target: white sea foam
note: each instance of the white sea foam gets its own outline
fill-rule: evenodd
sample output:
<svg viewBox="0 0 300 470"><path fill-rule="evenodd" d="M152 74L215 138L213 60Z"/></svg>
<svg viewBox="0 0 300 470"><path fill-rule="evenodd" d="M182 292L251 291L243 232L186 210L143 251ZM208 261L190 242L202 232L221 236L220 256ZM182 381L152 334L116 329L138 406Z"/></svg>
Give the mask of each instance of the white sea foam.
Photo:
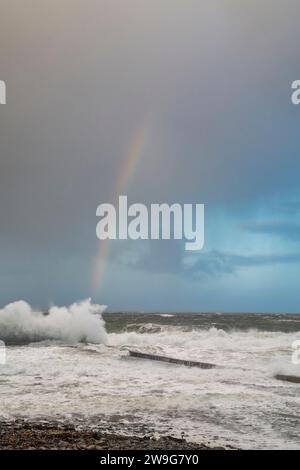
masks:
<svg viewBox="0 0 300 470"><path fill-rule="evenodd" d="M33 419L37 418L82 420L83 424L93 423L97 426L102 422L107 423L107 427L115 425L119 431L130 432L144 433L146 427L163 434L185 432L188 439L201 442L207 439L211 442L225 443L244 448L300 448L297 431L300 421L299 411L300 407L299 385L276 380L273 375L279 371L299 375L299 366L291 365L292 343L300 337L299 331L291 333L251 330L237 330L225 331L219 328L188 330L176 325L161 325L161 330L154 333L150 328L142 333L136 325L136 330L107 334L106 344L79 344L68 347L50 341L24 346L7 348L7 364L0 367L0 418L22 416ZM212 362L222 366L216 369L206 370L131 358L127 357L126 348L203 361Z"/></svg>
<svg viewBox="0 0 300 470"><path fill-rule="evenodd" d="M19 301L9 304L0 310L0 339L7 344L21 344L50 339L63 341L69 343L79 342L102 343L106 341L106 334L103 320L101 314L105 310L105 306L92 304L90 299L77 303L75 303L68 307L60 307L52 306L46 314L40 311L35 310L27 303L23 301Z"/></svg>

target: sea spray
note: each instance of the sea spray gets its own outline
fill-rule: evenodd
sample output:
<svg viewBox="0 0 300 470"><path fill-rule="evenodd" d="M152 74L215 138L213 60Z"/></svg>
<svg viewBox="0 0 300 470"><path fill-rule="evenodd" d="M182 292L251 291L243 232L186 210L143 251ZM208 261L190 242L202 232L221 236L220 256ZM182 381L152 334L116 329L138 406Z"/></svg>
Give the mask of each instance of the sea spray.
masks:
<svg viewBox="0 0 300 470"><path fill-rule="evenodd" d="M81 302L72 304L68 307L61 307L53 306L45 313L33 309L29 304L24 301L19 301L9 304L0 310L0 340L4 341L6 345L13 344L27 344L25 343L47 340L56 340L71 343L83 342L88 343L106 343L106 334L104 321L101 315L106 307L101 305L91 303L91 298Z"/></svg>

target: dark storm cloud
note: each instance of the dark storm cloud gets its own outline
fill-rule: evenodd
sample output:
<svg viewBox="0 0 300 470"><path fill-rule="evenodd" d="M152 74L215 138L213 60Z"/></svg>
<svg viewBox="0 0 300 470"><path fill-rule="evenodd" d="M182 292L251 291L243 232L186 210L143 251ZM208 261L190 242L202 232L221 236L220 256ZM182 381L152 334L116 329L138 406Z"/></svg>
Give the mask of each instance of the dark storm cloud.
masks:
<svg viewBox="0 0 300 470"><path fill-rule="evenodd" d="M0 265L0 275L6 282L5 292L26 291L21 273L28 269L31 274L26 279L27 290L33 298L37 297L35 279L39 278L39 300L58 296L57 269L59 265L60 281L68 283L67 296L72 302L79 292L90 295L87 278L98 249L95 233L97 204L111 201L116 195L115 190L133 136L146 122L148 131L144 149L129 185L123 189L133 202L202 202L213 205L244 201L249 206L256 198L297 188L300 169L299 150L299 110L290 104L290 83L298 77L299 2L260 1L162 0L141 1L137 0L48 0L40 1L2 0L0 23L0 78L7 83L7 104L0 109L0 254L5 261ZM175 272L186 277L180 248L161 244L142 264L151 272ZM207 271L229 270L230 260L212 254L203 265ZM234 267L238 261L231 258ZM136 261L137 270L142 261Z"/></svg>
<svg viewBox="0 0 300 470"><path fill-rule="evenodd" d="M158 274L167 273L179 276L187 280L200 281L209 280L213 278L217 279L227 274L234 274L243 268L260 268L265 266L295 264L299 263L300 259L300 252L280 253L265 255L248 255L226 252L218 250L205 250L199 254L189 254L185 252L181 242L175 241L158 240L150 242L146 245L141 243L138 250L132 244L132 242L128 242L123 245L123 251L119 251L115 250L114 263L119 263L132 268L148 272L153 272Z"/></svg>
<svg viewBox="0 0 300 470"><path fill-rule="evenodd" d="M114 260L117 264L119 262L131 267L140 270L157 273L171 273L180 275L183 268L182 257L182 243L176 240L158 240L145 244L145 242L140 242L138 249L135 244L131 242L128 243L129 247L123 246L124 250L121 256L114 256Z"/></svg>

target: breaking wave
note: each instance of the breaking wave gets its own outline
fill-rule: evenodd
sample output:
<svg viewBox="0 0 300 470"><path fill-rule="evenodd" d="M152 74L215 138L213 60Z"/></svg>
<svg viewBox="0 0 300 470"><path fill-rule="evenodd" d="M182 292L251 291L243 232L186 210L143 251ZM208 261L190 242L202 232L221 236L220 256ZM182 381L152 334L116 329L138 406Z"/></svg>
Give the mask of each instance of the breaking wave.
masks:
<svg viewBox="0 0 300 470"><path fill-rule="evenodd" d="M24 301L19 301L11 303L0 310L0 339L8 345L17 344L26 344L32 342L48 340L55 340L70 343L76 343L80 342L100 344L106 342L106 333L104 321L101 315L106 307L101 305L91 303L91 298L81 302L73 304L68 307L61 307L53 306L46 313L34 310L29 304Z"/></svg>

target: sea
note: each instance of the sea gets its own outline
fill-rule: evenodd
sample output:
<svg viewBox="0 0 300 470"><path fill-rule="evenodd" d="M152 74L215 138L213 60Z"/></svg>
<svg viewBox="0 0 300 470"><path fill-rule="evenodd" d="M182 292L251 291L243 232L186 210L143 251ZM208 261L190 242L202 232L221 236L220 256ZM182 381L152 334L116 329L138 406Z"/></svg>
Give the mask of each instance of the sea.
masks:
<svg viewBox="0 0 300 470"><path fill-rule="evenodd" d="M68 307L51 307L48 312L37 311L25 302L15 302L0 310L0 337L5 358L0 365L0 421L9 422L21 419L37 422L71 423L79 429L92 429L113 433L153 437L166 436L183 437L192 442L246 449L300 449L300 384L277 380L276 374L291 374L300 376L300 363L297 352L300 344L300 315L281 314L219 313L105 313L105 308L88 300ZM213 370L130 357L129 350L215 364Z"/></svg>

